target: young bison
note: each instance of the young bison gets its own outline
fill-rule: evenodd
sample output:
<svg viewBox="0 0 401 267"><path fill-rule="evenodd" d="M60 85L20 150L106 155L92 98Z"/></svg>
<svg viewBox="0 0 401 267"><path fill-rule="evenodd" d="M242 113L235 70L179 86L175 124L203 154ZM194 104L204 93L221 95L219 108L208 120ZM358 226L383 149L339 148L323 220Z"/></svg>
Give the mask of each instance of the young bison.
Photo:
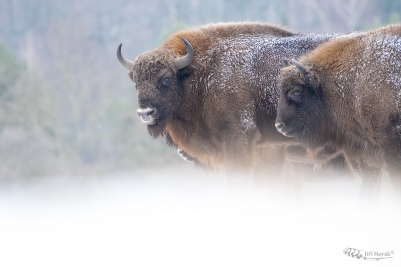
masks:
<svg viewBox="0 0 401 267"><path fill-rule="evenodd" d="M361 33L335 39L323 44L308 54L301 57L299 61L289 60L292 65L282 69L279 85L281 92L278 107L276 126L277 130L286 136L294 138L312 150L331 142L344 151L355 167L358 167L362 174L362 193L374 190L374 186L378 184L376 180L382 167L386 165L394 185L401 193L401 122L400 118L401 106L401 25L393 25L373 31Z"/></svg>
<svg viewBox="0 0 401 267"><path fill-rule="evenodd" d="M293 143L292 139L278 134L274 127L278 97L277 81L279 70L284 65L281 60L286 57L297 57L313 49L333 36L333 34L295 34L280 28L260 23L221 23L208 25L178 32L170 36L155 50L140 55L133 61L124 58L121 53L121 44L118 49L117 56L122 65L129 70L129 77L135 82L138 95L138 115L153 137L164 136L168 142L178 148L181 155L190 160L195 160L202 165L218 170L251 170L257 166L263 165L278 169L283 166L285 145Z"/></svg>

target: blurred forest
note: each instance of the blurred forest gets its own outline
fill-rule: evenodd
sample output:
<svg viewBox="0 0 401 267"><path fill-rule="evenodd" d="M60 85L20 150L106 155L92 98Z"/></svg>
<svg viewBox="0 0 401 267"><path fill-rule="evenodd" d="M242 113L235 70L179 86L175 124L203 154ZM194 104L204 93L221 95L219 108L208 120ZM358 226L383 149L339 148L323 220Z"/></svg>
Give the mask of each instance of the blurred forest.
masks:
<svg viewBox="0 0 401 267"><path fill-rule="evenodd" d="M294 31L319 32L345 32L371 29L401 20L401 0L300 0L168 0L129 0L102 1L88 0L0 0L0 181L14 180L23 177L37 177L49 175L111 172L172 164L188 164L179 158L175 150L167 146L162 138L154 140L149 136L145 127L136 116L136 94L133 83L128 79L127 72L116 59L117 44L124 43L124 56L133 59L141 53L153 49L171 33L186 27L215 22L248 21L268 22L280 25Z"/></svg>

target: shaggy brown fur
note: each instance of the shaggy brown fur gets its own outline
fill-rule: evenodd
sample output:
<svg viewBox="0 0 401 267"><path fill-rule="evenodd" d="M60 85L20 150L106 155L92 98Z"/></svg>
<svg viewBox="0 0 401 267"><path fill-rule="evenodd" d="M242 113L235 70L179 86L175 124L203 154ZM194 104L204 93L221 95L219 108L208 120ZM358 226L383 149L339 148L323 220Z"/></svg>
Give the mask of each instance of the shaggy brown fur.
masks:
<svg viewBox="0 0 401 267"><path fill-rule="evenodd" d="M150 134L155 137L163 134L168 141L183 150L188 158L194 158L202 164L215 169L250 169L258 162L276 168L284 163L284 145L293 143L292 139L278 134L274 127L278 97L277 80L279 69L283 66L282 59L286 57L297 57L313 49L334 35L295 34L274 26L260 23L222 23L203 26L175 33L156 49L138 56L135 60L130 76L137 85L139 106L144 109L151 107L156 109L157 117L155 124L147 126ZM184 37L193 46L195 57L189 66L176 71L171 63L174 58L184 56L188 50L180 37ZM171 78L170 86L163 86L162 82Z"/></svg>
<svg viewBox="0 0 401 267"><path fill-rule="evenodd" d="M280 82L281 92L278 108L277 123L282 123L280 131L287 136L293 136L302 143L311 148L316 148L332 141L337 147L345 150L346 154L359 168L365 177L366 191L370 184L374 185L381 168L386 164L395 186L401 191L401 49L401 25L392 25L371 32L355 34L327 42L308 54L300 58L299 62L301 67L289 66L283 69Z"/></svg>

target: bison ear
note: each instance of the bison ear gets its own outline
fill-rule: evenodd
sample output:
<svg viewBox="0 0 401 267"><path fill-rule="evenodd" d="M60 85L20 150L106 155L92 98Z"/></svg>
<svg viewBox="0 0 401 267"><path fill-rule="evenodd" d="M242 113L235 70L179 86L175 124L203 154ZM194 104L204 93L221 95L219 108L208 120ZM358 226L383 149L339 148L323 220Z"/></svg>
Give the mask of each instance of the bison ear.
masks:
<svg viewBox="0 0 401 267"><path fill-rule="evenodd" d="M299 71L301 75L301 77L305 77L305 76L307 72L306 68L299 62L294 59L291 59L290 61Z"/></svg>
<svg viewBox="0 0 401 267"><path fill-rule="evenodd" d="M307 70L307 68L299 62L294 59L291 59L291 63L297 68L300 73L301 79L303 79L306 85L311 88L317 93L318 93L318 89L320 88L320 82L318 78L313 71L309 70Z"/></svg>
<svg viewBox="0 0 401 267"><path fill-rule="evenodd" d="M284 59L283 59L285 66L290 66L291 64L291 60L286 58Z"/></svg>
<svg viewBox="0 0 401 267"><path fill-rule="evenodd" d="M301 77L303 81L305 86L310 90L317 94L320 94L321 92L321 85L320 81L318 77L312 70L309 70L303 75L303 77L301 73Z"/></svg>
<svg viewBox="0 0 401 267"><path fill-rule="evenodd" d="M316 92L314 93L318 93L320 86L320 81L318 77L311 71L307 71L307 72L304 77L305 84L310 88L311 88Z"/></svg>
<svg viewBox="0 0 401 267"><path fill-rule="evenodd" d="M133 71L129 71L128 75L130 79L134 82L135 82L134 74Z"/></svg>

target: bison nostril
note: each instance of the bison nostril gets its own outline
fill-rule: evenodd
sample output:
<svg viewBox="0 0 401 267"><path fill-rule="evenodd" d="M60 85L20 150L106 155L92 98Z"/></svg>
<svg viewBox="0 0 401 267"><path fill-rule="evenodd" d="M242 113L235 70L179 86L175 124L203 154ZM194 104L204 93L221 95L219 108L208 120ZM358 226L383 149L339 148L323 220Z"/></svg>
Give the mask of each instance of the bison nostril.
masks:
<svg viewBox="0 0 401 267"><path fill-rule="evenodd" d="M155 109L151 108L141 108L137 110L137 114L142 117L147 116L145 117L150 117L151 115L155 113Z"/></svg>
<svg viewBox="0 0 401 267"><path fill-rule="evenodd" d="M274 124L276 125L275 126L277 130L281 130L282 126L283 128L283 123L279 122L278 122Z"/></svg>

